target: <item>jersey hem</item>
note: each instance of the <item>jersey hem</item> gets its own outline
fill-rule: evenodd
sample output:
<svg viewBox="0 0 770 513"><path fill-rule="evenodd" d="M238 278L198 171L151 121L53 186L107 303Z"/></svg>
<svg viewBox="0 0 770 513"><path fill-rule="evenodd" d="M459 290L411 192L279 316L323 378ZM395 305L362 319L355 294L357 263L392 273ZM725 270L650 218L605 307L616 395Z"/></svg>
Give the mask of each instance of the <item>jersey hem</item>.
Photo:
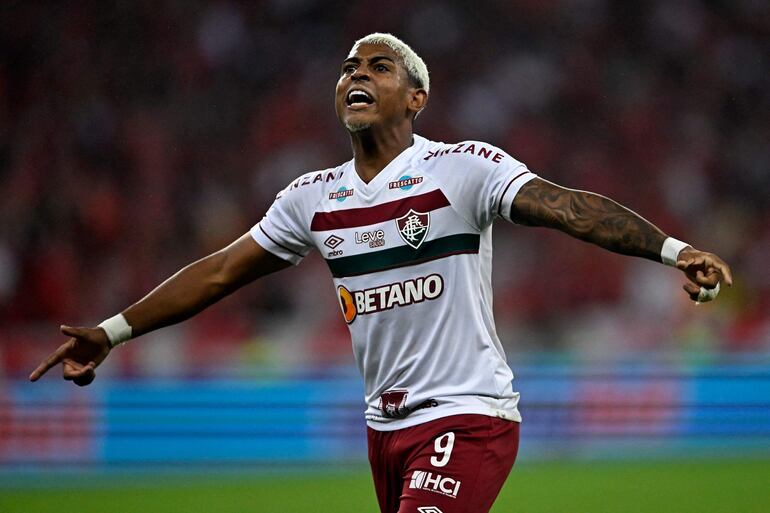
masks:
<svg viewBox="0 0 770 513"><path fill-rule="evenodd" d="M446 417L464 414L478 414L498 418L515 422L521 422L522 418L517 407L510 410L497 409L481 406L464 406L460 405L440 409L432 412L428 412L418 415L408 417L404 419L390 420L387 422L378 422L368 419L366 421L367 426L376 431L393 431L411 427Z"/></svg>

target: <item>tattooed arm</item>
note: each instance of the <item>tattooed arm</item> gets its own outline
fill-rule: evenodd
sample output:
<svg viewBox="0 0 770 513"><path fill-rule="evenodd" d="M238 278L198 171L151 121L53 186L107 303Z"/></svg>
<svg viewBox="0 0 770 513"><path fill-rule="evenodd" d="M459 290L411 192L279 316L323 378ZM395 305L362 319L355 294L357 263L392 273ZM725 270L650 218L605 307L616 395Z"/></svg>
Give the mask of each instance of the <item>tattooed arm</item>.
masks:
<svg viewBox="0 0 770 513"><path fill-rule="evenodd" d="M513 221L522 225L541 226L558 229L572 236L618 253L641 257L660 262L662 245L667 237L660 229L637 214L608 198L594 193L564 188L540 178L535 178L523 186L514 199L511 215ZM700 291L700 285L712 289L722 279L729 285L733 284L730 267L716 255L700 251L688 246L679 253L677 267L685 273L690 281L683 287L693 300Z"/></svg>
<svg viewBox="0 0 770 513"><path fill-rule="evenodd" d="M572 236L618 253L643 257L653 260L660 261L661 248L667 236L658 228L632 211L605 197L594 193L564 188L542 179L536 178L523 186L515 198L511 218L515 223L531 226L541 226L558 229Z"/></svg>

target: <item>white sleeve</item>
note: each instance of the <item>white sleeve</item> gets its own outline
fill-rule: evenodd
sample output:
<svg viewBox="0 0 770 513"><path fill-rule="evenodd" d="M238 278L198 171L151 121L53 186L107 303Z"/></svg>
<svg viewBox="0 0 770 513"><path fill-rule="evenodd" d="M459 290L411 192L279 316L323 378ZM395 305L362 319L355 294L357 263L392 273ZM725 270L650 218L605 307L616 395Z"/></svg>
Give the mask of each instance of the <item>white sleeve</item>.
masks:
<svg viewBox="0 0 770 513"><path fill-rule="evenodd" d="M275 255L296 265L309 253L313 246L309 230L309 220L305 219L302 202L305 191L293 190L290 186L279 194L261 221L251 228L250 234L259 245Z"/></svg>
<svg viewBox="0 0 770 513"><path fill-rule="evenodd" d="M490 225L497 216L510 221L513 200L522 186L537 176L524 165L502 150L486 143L475 141L466 141L454 145L452 150L437 160L435 166L441 166L434 175L440 177L441 185L453 207L470 223L481 230Z"/></svg>

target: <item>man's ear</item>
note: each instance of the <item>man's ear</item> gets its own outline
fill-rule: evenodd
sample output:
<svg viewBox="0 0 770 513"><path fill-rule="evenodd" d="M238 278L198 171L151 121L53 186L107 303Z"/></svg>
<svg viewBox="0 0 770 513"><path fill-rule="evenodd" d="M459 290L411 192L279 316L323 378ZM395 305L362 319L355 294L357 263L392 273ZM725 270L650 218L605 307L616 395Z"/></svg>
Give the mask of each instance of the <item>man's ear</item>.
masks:
<svg viewBox="0 0 770 513"><path fill-rule="evenodd" d="M408 107L409 111L413 112L415 117L417 116L422 109L426 106L428 99L428 93L424 89L420 88L416 88L410 90L410 97L408 103Z"/></svg>

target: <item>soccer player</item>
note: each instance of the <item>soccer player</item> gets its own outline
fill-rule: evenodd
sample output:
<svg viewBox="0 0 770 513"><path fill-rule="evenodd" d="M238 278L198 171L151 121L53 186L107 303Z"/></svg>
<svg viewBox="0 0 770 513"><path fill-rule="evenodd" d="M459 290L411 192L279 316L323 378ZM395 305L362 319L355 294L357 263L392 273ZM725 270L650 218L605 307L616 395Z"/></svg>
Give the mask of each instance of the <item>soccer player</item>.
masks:
<svg viewBox="0 0 770 513"><path fill-rule="evenodd" d="M343 316L351 332L355 357L365 382L369 458L382 513L481 513L489 510L511 469L517 453L519 432L518 394L512 388L512 377L492 317L491 226L496 217L522 225L551 227L614 252L642 257L678 267L689 278L683 289L695 301L711 301L719 291L720 282L732 284L731 270L720 258L669 237L646 220L602 195L560 187L539 177L501 149L477 140L451 144L430 141L413 133L413 122L427 103L430 87L427 66L407 44L388 34L371 34L356 42L342 65L336 89L336 112L350 136L354 158L336 168L305 173L281 191L262 220L232 244L182 269L132 306L96 327L61 327L68 340L30 374L32 382L61 362L65 379L82 386L93 382L96 368L119 343L188 318L257 278L299 263L312 248L319 250L330 268Z"/></svg>

